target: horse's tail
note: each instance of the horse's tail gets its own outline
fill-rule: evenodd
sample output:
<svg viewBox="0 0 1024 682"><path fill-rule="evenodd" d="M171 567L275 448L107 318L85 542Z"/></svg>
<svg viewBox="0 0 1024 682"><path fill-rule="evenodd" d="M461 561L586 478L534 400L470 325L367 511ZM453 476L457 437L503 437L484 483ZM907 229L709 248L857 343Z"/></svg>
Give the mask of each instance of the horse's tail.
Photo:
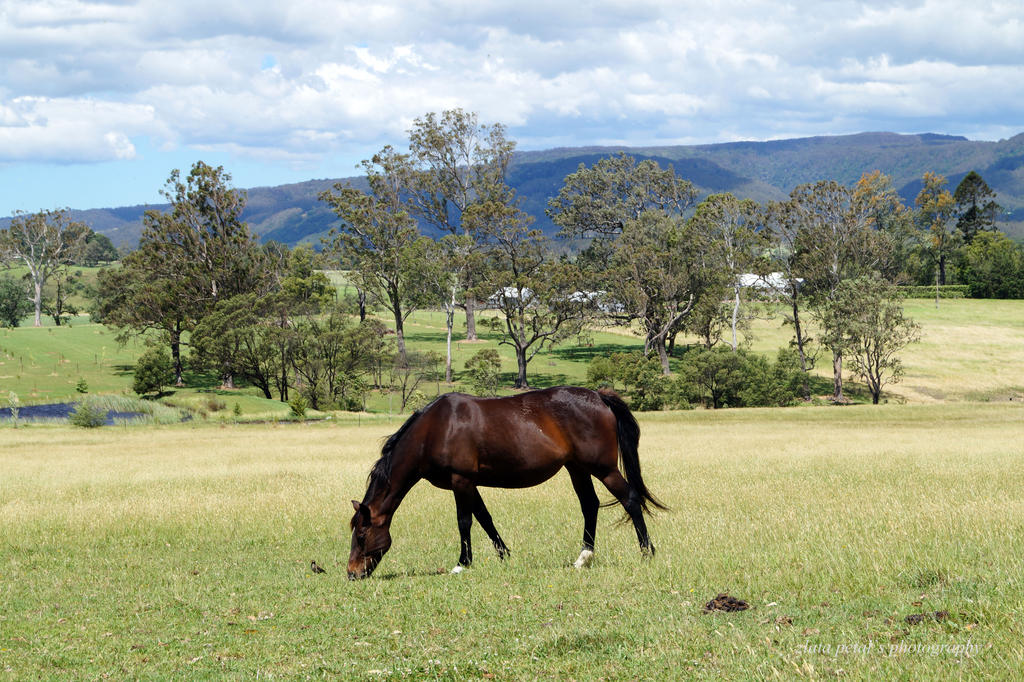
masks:
<svg viewBox="0 0 1024 682"><path fill-rule="evenodd" d="M668 507L655 498L646 486L642 478L638 450L640 428L628 405L614 392L602 390L597 393L606 406L611 410L615 417L619 453L625 477L631 492L637 496L644 512L651 513L651 507L668 511ZM605 504L606 507L618 504L617 499Z"/></svg>

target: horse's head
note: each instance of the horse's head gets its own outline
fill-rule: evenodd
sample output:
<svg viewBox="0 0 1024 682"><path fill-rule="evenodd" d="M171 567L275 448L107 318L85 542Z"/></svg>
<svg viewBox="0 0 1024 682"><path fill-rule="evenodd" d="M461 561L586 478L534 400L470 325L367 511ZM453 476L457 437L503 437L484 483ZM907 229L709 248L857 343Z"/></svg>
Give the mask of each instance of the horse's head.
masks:
<svg viewBox="0 0 1024 682"><path fill-rule="evenodd" d="M351 521L352 535L351 551L348 566L348 576L350 580L354 580L369 577L391 545L391 537L389 531L389 519L378 519L375 524L371 511L367 505L353 500L352 503L356 513Z"/></svg>

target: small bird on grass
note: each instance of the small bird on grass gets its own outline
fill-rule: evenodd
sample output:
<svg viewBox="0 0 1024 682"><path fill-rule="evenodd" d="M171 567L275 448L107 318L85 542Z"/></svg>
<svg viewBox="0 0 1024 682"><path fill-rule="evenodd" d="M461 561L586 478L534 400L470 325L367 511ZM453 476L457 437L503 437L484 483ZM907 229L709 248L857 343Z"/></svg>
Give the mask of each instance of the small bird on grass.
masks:
<svg viewBox="0 0 1024 682"><path fill-rule="evenodd" d="M321 574L326 573L326 570L319 566L315 560L312 560L310 566L311 569L314 574Z"/></svg>

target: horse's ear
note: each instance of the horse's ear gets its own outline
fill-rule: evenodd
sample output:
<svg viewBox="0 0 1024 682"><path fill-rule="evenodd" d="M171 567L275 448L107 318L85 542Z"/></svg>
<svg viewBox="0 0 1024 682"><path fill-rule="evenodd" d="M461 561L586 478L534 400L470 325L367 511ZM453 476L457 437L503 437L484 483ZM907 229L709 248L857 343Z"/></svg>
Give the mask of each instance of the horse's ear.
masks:
<svg viewBox="0 0 1024 682"><path fill-rule="evenodd" d="M368 518L372 515L368 506L362 503L352 500L352 504L355 511L360 514Z"/></svg>
<svg viewBox="0 0 1024 682"><path fill-rule="evenodd" d="M351 500L352 505L355 511L358 512L360 511L360 504L359 502L355 500Z"/></svg>

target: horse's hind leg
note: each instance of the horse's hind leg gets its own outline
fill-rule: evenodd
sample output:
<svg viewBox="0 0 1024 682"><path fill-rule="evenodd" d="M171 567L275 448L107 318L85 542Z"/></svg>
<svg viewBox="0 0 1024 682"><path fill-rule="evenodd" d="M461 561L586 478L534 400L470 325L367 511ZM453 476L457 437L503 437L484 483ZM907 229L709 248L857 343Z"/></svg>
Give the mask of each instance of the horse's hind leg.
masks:
<svg viewBox="0 0 1024 682"><path fill-rule="evenodd" d="M594 488L592 478L590 474L574 467L567 467L575 491L579 499L582 513L584 518L584 525L582 549L578 558L574 563L574 567L578 569L587 566L590 562L594 554L596 526L599 507L599 501Z"/></svg>
<svg viewBox="0 0 1024 682"><path fill-rule="evenodd" d="M633 523L641 550L646 556L654 556L654 547L650 540L643 515L643 509L640 496L635 490L631 489L627 482L617 469L614 469L601 479L606 488L616 497L623 506Z"/></svg>
<svg viewBox="0 0 1024 682"><path fill-rule="evenodd" d="M497 552L499 559L504 559L511 553L500 536L493 523L491 516L484 503L478 491L474 488L475 496L475 505L473 511L474 515L491 540Z"/></svg>

